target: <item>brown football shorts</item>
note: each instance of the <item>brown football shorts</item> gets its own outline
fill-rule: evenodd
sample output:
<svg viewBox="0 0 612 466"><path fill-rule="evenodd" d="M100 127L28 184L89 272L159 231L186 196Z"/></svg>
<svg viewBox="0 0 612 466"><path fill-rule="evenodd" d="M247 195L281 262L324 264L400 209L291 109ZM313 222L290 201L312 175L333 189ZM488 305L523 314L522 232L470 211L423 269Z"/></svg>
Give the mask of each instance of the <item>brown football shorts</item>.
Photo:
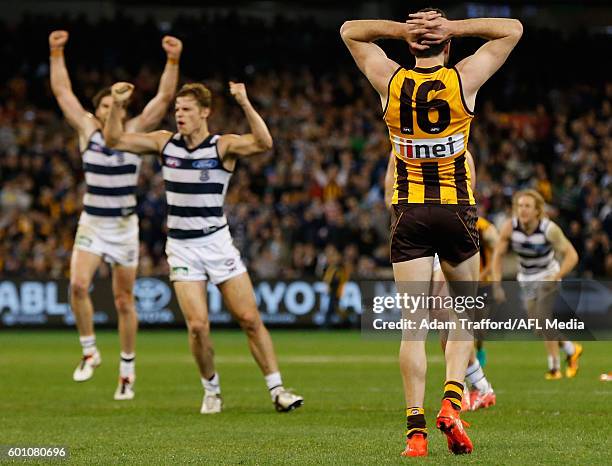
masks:
<svg viewBox="0 0 612 466"><path fill-rule="evenodd" d="M437 204L401 204L393 206L397 219L391 234L391 262L396 263L432 256L437 253L440 259L455 264L461 263L479 252L479 237L476 225L478 216L476 206L472 205Z"/></svg>

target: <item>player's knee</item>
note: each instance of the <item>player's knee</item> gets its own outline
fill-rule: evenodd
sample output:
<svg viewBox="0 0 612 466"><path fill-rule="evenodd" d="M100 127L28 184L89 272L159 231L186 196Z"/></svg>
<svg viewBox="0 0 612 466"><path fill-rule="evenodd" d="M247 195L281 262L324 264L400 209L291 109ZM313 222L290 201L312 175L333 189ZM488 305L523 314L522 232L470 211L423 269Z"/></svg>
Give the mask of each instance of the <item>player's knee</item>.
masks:
<svg viewBox="0 0 612 466"><path fill-rule="evenodd" d="M209 335L210 331L210 325L208 320L198 319L192 319L187 321L187 325L190 333L192 335L196 338L205 338Z"/></svg>
<svg viewBox="0 0 612 466"><path fill-rule="evenodd" d="M262 324L261 319L258 313L255 311L253 312L247 312L242 316L238 318L239 324L244 331L248 334L255 334Z"/></svg>
<svg viewBox="0 0 612 466"><path fill-rule="evenodd" d="M86 280L78 278L73 278L70 283L70 291L72 299L82 299L87 297L89 292L90 283Z"/></svg>
<svg viewBox="0 0 612 466"><path fill-rule="evenodd" d="M115 295L115 299L114 300L116 309L118 314L128 314L134 311L134 302L133 295L127 292L123 292Z"/></svg>

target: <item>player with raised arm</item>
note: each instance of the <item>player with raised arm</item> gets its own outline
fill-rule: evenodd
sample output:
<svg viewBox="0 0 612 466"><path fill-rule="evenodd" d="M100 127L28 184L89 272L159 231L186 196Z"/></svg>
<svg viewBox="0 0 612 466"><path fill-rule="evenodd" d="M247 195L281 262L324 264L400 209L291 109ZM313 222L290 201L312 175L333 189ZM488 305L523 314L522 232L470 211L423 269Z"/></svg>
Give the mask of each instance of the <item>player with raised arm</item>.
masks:
<svg viewBox="0 0 612 466"><path fill-rule="evenodd" d="M251 281L238 251L233 244L223 206L229 182L238 159L262 153L272 148L272 138L264 121L249 102L244 84L230 82L230 92L245 113L251 132L243 135L231 134L210 134L207 120L211 110L211 93L203 84L185 84L177 94L175 105L176 135L166 131L147 133L126 133L121 129L120 118L123 104L130 96L133 86L127 83L117 83L112 88L114 102L103 133L110 146L139 154L156 153L161 155L168 208L168 238L166 251L177 298L187 324L191 350L199 370L204 390L201 414L220 413L222 405L219 375L215 370L206 296L206 285L208 281L219 287L226 305L247 335L250 350L263 374L275 408L279 411L288 411L303 405L303 398L284 388L270 335L261 320L257 307Z"/></svg>
<svg viewBox="0 0 612 466"><path fill-rule="evenodd" d="M397 287L412 283L411 292L417 284L428 293L434 254L439 254L444 275L454 290L459 281L473 283L466 292L475 293L479 275L479 245L475 226L477 217L474 197L470 184L471 173L465 157L476 95L481 86L502 66L522 35L522 25L518 20L486 18L450 21L438 9L427 9L410 15L407 22L376 20L349 21L342 24L341 35L353 58L379 95L396 162L395 183L392 201L397 218L391 241L391 255ZM446 434L449 450L456 454L470 453L473 447L459 416L462 403L463 383L473 340L459 328L450 331L445 353L446 375L442 405L435 425ZM424 410L426 360L424 336L405 331L400 348L400 366L404 383L408 431L404 456L424 456L428 454ZM374 42L379 39L395 39L405 41L416 58L416 68L407 71L388 57ZM473 36L488 40L474 54L463 59L453 68L446 67L452 37ZM451 319L457 322L456 316L451 312Z"/></svg>
<svg viewBox="0 0 612 466"><path fill-rule="evenodd" d="M501 228L499 240L493 254L492 269L495 297L499 300L504 299L504 292L500 285L502 274L502 257L511 249L518 255L519 269L517 276L529 318L537 318L541 319L552 318L553 307L556 295L557 283L570 273L577 264L579 259L576 250L558 225L545 216L544 207L545 203L543 197L535 190L528 189L516 192L513 197L513 218L506 221ZM563 348L566 355L567 366L565 375L569 378L575 377L579 367L579 359L583 351L582 344L565 340L560 333L547 330L545 334L545 345L548 358L548 370L545 374L546 380L556 380L563 377L560 368L559 347ZM563 257L561 264L555 259L555 254Z"/></svg>
<svg viewBox="0 0 612 466"><path fill-rule="evenodd" d="M133 154L109 149L104 140L102 130L112 104L110 87L99 91L93 99L95 114L87 112L73 92L64 57L64 49L69 37L68 32L59 30L49 35L51 89L68 123L77 131L82 155L87 191L84 197L84 210L80 217L70 267L70 300L79 333L83 356L72 377L77 382L89 380L102 359L96 345L93 320L94 311L89 292L93 277L103 258L112 265L112 288L117 312L121 351L119 384L114 396L115 400L131 400L134 396L135 368L135 347L138 322L133 296L138 261L139 237L135 192L140 168L140 158ZM167 58L156 96L147 104L141 114L125 122L125 131L150 131L158 125L166 114L177 87L179 71L178 63L182 49L182 41L166 35L161 42ZM127 111L122 107L119 120L124 121Z"/></svg>

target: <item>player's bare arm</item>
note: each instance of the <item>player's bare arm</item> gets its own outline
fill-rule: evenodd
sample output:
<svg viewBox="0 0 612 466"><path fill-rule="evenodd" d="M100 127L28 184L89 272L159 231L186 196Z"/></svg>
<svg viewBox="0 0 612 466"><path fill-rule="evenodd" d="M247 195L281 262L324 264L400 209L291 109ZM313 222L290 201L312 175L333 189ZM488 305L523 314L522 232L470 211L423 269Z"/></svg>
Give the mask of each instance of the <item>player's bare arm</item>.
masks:
<svg viewBox="0 0 612 466"><path fill-rule="evenodd" d="M423 13L410 14L412 25L428 30L424 34L422 44L435 45L455 37L479 37L488 41L473 54L456 64L456 69L460 73L465 100L469 107L473 109L477 92L482 85L502 66L522 36L523 30L522 24L517 19L484 18L460 20L449 20L440 16L432 19L426 18Z"/></svg>
<svg viewBox="0 0 612 466"><path fill-rule="evenodd" d="M466 150L465 155L466 153L466 158L470 171L471 176L470 177L470 185L472 190L475 191L476 185L476 174L475 163L472 155L469 150Z"/></svg>
<svg viewBox="0 0 612 466"><path fill-rule="evenodd" d="M561 255L563 259L560 265L560 270L556 275L551 278L554 280L560 280L570 273L578 263L579 259L577 252L572 244L564 234L560 227L556 223L551 222L546 235L552 246L556 254Z"/></svg>
<svg viewBox="0 0 612 466"><path fill-rule="evenodd" d="M146 132L151 131L157 127L166 114L169 106L174 98L179 78L179 62L183 46L180 40L171 36L165 36L162 40L162 47L166 53L167 59L165 67L161 77L157 93L153 99L146 105L141 114L130 120L126 124L126 131L131 132Z"/></svg>
<svg viewBox="0 0 612 466"><path fill-rule="evenodd" d="M384 201L387 208L391 210L392 206L392 202L394 189L395 177L395 156L392 154L390 154L386 171L385 175L384 186Z"/></svg>
<svg viewBox="0 0 612 466"><path fill-rule="evenodd" d="M489 224L489 225L484 231L482 235L482 242L483 240L485 250L487 250L491 257L499 240L499 236L498 232L496 228L493 224ZM491 271L492 267L492 262L488 260L488 262L481 272L480 277L487 277Z"/></svg>
<svg viewBox="0 0 612 466"><path fill-rule="evenodd" d="M80 142L80 146L84 147L85 142L98 127L98 123L93 115L85 110L73 92L71 82L66 65L64 55L64 49L69 38L69 32L62 30L55 30L49 36L50 58L50 81L52 91L65 117L71 126L78 131Z"/></svg>
<svg viewBox="0 0 612 466"><path fill-rule="evenodd" d="M219 152L227 169L232 169L237 158L259 154L271 149L273 145L272 137L264 120L254 108L248 98L245 85L241 83L229 82L230 92L242 109L247 119L251 132L243 135L229 134L221 136L218 143Z"/></svg>
<svg viewBox="0 0 612 466"><path fill-rule="evenodd" d="M493 291L496 302L502 301L505 299L505 295L500 285L502 277L502 259L508 251L511 239L512 231L512 220L508 219L502 226L499 232L499 237L494 249L491 264L492 269L491 271L493 286Z"/></svg>
<svg viewBox="0 0 612 466"><path fill-rule="evenodd" d="M137 154L159 154L172 135L171 132L162 130L149 133L125 133L121 120L121 113L133 93L134 85L124 82L114 83L111 89L111 94L113 98L113 103L104 127L104 138L108 147Z"/></svg>
<svg viewBox="0 0 612 466"><path fill-rule="evenodd" d="M421 34L427 32L427 29L404 23L385 20L354 20L345 22L340 29L341 36L359 68L379 94L383 108L387 100L388 84L394 73L400 67L396 62L388 58L382 49L373 42L382 39L394 39L406 41L410 47L420 50L424 50L430 47L417 42ZM431 12L425 17L434 18L440 14Z"/></svg>

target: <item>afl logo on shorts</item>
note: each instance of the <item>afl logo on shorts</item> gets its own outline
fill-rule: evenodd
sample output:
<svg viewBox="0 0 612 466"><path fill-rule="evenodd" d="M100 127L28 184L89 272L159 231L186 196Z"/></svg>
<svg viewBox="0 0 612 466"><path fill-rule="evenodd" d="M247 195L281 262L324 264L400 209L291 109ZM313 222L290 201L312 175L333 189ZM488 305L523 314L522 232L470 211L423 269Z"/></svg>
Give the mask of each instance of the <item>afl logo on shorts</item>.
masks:
<svg viewBox="0 0 612 466"><path fill-rule="evenodd" d="M165 165L171 168L176 168L180 166L181 165L181 161L179 159L170 157L166 157L165 160Z"/></svg>

